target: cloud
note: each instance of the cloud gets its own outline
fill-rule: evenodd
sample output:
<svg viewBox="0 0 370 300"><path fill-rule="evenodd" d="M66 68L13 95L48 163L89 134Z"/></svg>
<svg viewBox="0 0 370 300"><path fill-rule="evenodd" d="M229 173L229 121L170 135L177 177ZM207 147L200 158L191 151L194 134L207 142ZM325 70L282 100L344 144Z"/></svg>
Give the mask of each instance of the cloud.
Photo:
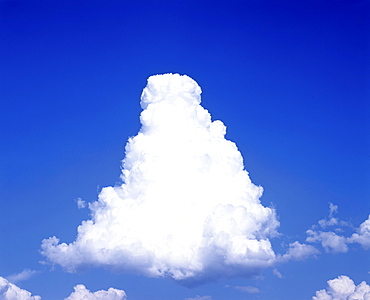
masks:
<svg viewBox="0 0 370 300"><path fill-rule="evenodd" d="M311 227L313 228L306 231L307 235L306 241L311 243L320 242L326 253L344 253L349 251L348 244L354 243L358 243L365 249L370 249L370 214L368 219L363 222L350 237L346 237L342 235L335 233L337 232L343 231L342 227L347 226L354 228L348 222L342 221L337 218L333 218L333 214L337 212L338 208L335 204L330 203L329 212L329 218L320 220L318 223L320 227L325 228L331 226L336 226L333 231L327 231L315 230L319 227L315 225Z"/></svg>
<svg viewBox="0 0 370 300"><path fill-rule="evenodd" d="M339 235L334 232L328 231L330 232L324 232L320 231L318 232L311 230L307 230L308 237L307 237L306 241L312 243L317 242L321 242L322 247L324 248L327 253L343 253L348 251L347 240L345 237Z"/></svg>
<svg viewBox="0 0 370 300"><path fill-rule="evenodd" d="M297 241L290 244L289 243L289 248L286 254L283 255L278 258L279 261L284 262L291 260L301 261L311 257L316 257L319 252L316 248L310 245L304 244L302 244Z"/></svg>
<svg viewBox="0 0 370 300"><path fill-rule="evenodd" d="M347 276L343 275L335 279L329 280L327 289L320 290L316 292L316 296L311 297L314 300L370 300L370 286L364 281L360 283L360 284L356 286L352 279Z"/></svg>
<svg viewBox="0 0 370 300"><path fill-rule="evenodd" d="M279 278L280 279L286 278L279 272L276 268L274 269L273 270L273 274Z"/></svg>
<svg viewBox="0 0 370 300"><path fill-rule="evenodd" d="M39 296L32 296L30 292L27 291L20 288L12 283L11 283L6 279L2 277L0 277L0 299L3 300L39 300L42 298Z"/></svg>
<svg viewBox="0 0 370 300"><path fill-rule="evenodd" d="M211 121L211 115L200 104L201 89L195 81L185 75L165 74L150 77L141 97L142 112L140 118L142 126L138 134L128 140L122 171L122 185L103 188L96 202L89 205L93 219L85 221L79 226L77 239L70 244L62 243L55 236L42 241L42 253L50 263L57 264L72 272L93 266L100 266L122 272L133 272L152 277L171 277L177 280L205 280L221 276L250 276L273 264L276 257L269 239L277 235L278 222L273 208L263 206L260 201L263 189L253 184L244 168L243 159L235 144L225 138L226 128L221 121Z"/></svg>
<svg viewBox="0 0 370 300"><path fill-rule="evenodd" d="M74 290L69 297L65 298L65 300L126 300L126 293L122 290L110 288L106 291L102 290L92 293L86 289L84 285L81 284L74 286ZM41 300L41 296L32 296L30 292L22 289L10 282L6 279L0 276L0 300Z"/></svg>
<svg viewBox="0 0 370 300"><path fill-rule="evenodd" d="M201 296L197 295L196 297L192 298L187 298L184 300L212 300L212 297L210 296Z"/></svg>
<svg viewBox="0 0 370 300"><path fill-rule="evenodd" d="M22 272L8 276L7 277L6 279L10 282L12 283L16 283L20 281L23 281L29 279L29 278L37 273L38 273L38 271L27 269L26 269L22 271Z"/></svg>
<svg viewBox="0 0 370 300"><path fill-rule="evenodd" d="M320 226L324 228L328 226L330 226L337 225L339 220L337 219L339 218L333 218L334 214L338 212L338 206L333 204L334 203L329 203L329 218L327 219L323 219L319 221L318 222Z"/></svg>
<svg viewBox="0 0 370 300"><path fill-rule="evenodd" d="M333 204L334 203L329 203L329 214L327 218L317 221L320 227L326 229L324 228L337 225L340 226L347 226L351 227L351 224L347 222L340 220L334 216L338 211L338 206Z"/></svg>
<svg viewBox="0 0 370 300"><path fill-rule="evenodd" d="M368 218L368 219L363 222L356 231L356 233L353 233L349 240L350 243L357 243L361 244L363 248L368 249L370 248L370 214Z"/></svg>
<svg viewBox="0 0 370 300"><path fill-rule="evenodd" d="M235 286L234 288L240 291L250 294L255 294L260 292L258 288L250 286Z"/></svg>
<svg viewBox="0 0 370 300"><path fill-rule="evenodd" d="M87 205L85 201L81 198L77 198L76 200L77 206L79 209L85 208Z"/></svg>
<svg viewBox="0 0 370 300"><path fill-rule="evenodd" d="M88 290L87 290L85 286L81 284L74 286L74 290L69 297L65 298L65 300L125 300L126 298L126 293L122 290L115 289L110 287L107 291L103 290L102 290L92 293Z"/></svg>

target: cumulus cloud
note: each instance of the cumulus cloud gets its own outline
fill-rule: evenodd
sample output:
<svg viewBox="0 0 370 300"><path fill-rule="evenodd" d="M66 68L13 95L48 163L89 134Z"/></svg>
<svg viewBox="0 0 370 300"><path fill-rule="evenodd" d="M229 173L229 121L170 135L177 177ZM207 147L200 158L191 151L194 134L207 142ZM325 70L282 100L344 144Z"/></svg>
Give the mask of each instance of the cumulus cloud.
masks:
<svg viewBox="0 0 370 300"><path fill-rule="evenodd" d="M115 289L110 287L107 291L103 290L98 291L93 293L88 290L84 285L80 284L74 287L74 290L69 297L65 298L65 300L126 300L126 293L122 290Z"/></svg>
<svg viewBox="0 0 370 300"><path fill-rule="evenodd" d="M312 243L320 242L326 253L343 253L348 252L349 249L348 244L354 243L358 243L365 249L370 249L370 216L357 228L355 233L348 237L346 237L337 233L343 231L342 227L347 226L353 228L348 222L342 221L337 218L334 218L333 215L337 212L338 208L335 204L330 203L329 212L329 216L327 219L323 219L318 222L319 226L324 229L331 226L334 229L331 231L325 231L319 230L317 225L312 226L312 229L307 230L307 237L306 241Z"/></svg>
<svg viewBox="0 0 370 300"><path fill-rule="evenodd" d="M357 243L361 244L363 248L368 249L370 248L370 214L368 218L368 219L363 222L356 231L356 233L353 233L349 240L350 243Z"/></svg>
<svg viewBox="0 0 370 300"><path fill-rule="evenodd" d="M126 300L126 293L122 290L111 288L110 287L107 291L103 290L98 291L93 293L86 289L84 285L81 284L74 286L74 290L69 297L65 298L65 300ZM10 282L6 279L0 276L0 300L41 300L41 296L32 296L30 292L22 289Z"/></svg>
<svg viewBox="0 0 370 300"><path fill-rule="evenodd" d="M324 248L327 253L341 253L346 252L348 251L347 240L345 237L339 235L334 232L328 231L330 232L324 232L320 231L318 232L311 230L307 230L308 237L307 237L306 241L311 243L316 242L321 242L322 247Z"/></svg>
<svg viewBox="0 0 370 300"><path fill-rule="evenodd" d="M177 280L203 280L210 277L227 276L249 276L258 273L260 269L272 265L276 257L269 239L277 234L278 222L273 208L263 206L260 201L263 189L253 184L244 168L242 156L233 142L225 139L226 127L220 120L212 121L209 112L200 105L201 90L197 83L186 75L167 74L150 77L141 97L142 112L140 118L142 126L138 134L128 140L122 167L122 185L103 188L96 202L89 205L93 219L85 221L79 226L77 239L70 244L62 243L55 237L43 240L42 251L49 262L60 265L72 272L91 266L101 266L118 271L133 272L152 277L171 277Z"/></svg>
<svg viewBox="0 0 370 300"><path fill-rule="evenodd" d="M328 287L325 289L317 291L315 296L312 297L313 300L370 300L370 286L364 281L360 283L360 284L356 286L353 280L347 276L343 275L336 278L328 281Z"/></svg>
<svg viewBox="0 0 370 300"><path fill-rule="evenodd" d="M39 296L32 296L30 292L22 289L12 283L11 283L6 279L2 277L0 277L0 299L3 300L39 300L42 298Z"/></svg>
<svg viewBox="0 0 370 300"><path fill-rule="evenodd" d="M8 276L7 277L6 279L10 282L13 283L17 283L17 282L29 279L29 278L39 272L35 270L26 269L22 271L22 272Z"/></svg>
<svg viewBox="0 0 370 300"><path fill-rule="evenodd" d="M296 242L290 243L289 246L287 253L282 256L280 256L278 260L284 262L291 260L301 261L311 257L316 257L319 252L316 248L310 245L304 244L302 244L297 241Z"/></svg>

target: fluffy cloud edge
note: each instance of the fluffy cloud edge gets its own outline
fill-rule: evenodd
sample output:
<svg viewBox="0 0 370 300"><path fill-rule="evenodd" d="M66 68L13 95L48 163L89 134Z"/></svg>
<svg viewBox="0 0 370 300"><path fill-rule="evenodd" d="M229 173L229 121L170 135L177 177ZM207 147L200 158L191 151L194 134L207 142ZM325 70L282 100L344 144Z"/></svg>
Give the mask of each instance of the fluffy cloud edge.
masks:
<svg viewBox="0 0 370 300"><path fill-rule="evenodd" d="M33 296L32 295L29 291L22 289L7 280L6 278L0 277L0 299L5 300L15 300L13 299L22 300L41 300L41 297L37 295Z"/></svg>
<svg viewBox="0 0 370 300"><path fill-rule="evenodd" d="M327 282L328 285L326 289L321 289L323 290L316 291L316 295L312 297L312 300L370 300L370 286L364 281L357 285L354 282L351 278L345 275L341 275L336 278L328 281Z"/></svg>
<svg viewBox="0 0 370 300"><path fill-rule="evenodd" d="M94 292L90 292L83 284L79 284L74 287L74 291L66 298L63 300L126 300L127 298L125 291L113 288L112 287L107 290L101 290ZM0 277L0 300L42 300L41 296L36 295L34 296L28 291L20 288L16 285L10 282L4 277Z"/></svg>
<svg viewBox="0 0 370 300"><path fill-rule="evenodd" d="M343 231L343 227L348 227L353 228L353 226L348 222L340 220L333 215L338 212L338 206L331 203L329 205L329 214L328 218L320 220L317 225L313 225L312 228L306 231L307 235L306 242L313 243L320 243L326 253L345 253L349 251L349 244L359 244L362 248L366 250L370 249L370 214L365 221L361 223L359 227L355 228L355 232L349 236L341 235L337 233ZM331 227L334 229L329 231L318 230L318 228L325 229L329 228Z"/></svg>
<svg viewBox="0 0 370 300"><path fill-rule="evenodd" d="M274 208L262 206L260 199L263 189L253 184L244 168L243 159L235 144L224 138L227 129L221 121L211 121L211 115L200 104L201 89L196 82L186 75L167 74L150 76L141 98L142 112L140 116L142 127L136 136L128 140L122 172L123 185L103 188L97 201L89 205L93 219L85 221L79 226L77 239L70 244L62 243L55 236L42 241L42 253L51 264L59 264L71 273L87 267L100 266L120 272L131 272L150 277L169 277L182 282L211 280L219 276L236 277L247 277L257 274L264 268L272 266L277 259L269 238L276 236L279 224ZM172 194L176 195L182 200L174 203ZM81 207L86 204L80 201L77 206ZM199 204L204 199L210 202Z"/></svg>

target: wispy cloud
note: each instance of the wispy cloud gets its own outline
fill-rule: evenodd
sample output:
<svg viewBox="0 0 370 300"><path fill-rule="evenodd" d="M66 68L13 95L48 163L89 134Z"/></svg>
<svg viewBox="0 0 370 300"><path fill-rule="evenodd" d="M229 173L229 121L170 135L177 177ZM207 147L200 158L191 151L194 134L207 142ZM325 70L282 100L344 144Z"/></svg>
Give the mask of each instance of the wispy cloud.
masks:
<svg viewBox="0 0 370 300"><path fill-rule="evenodd" d="M82 198L78 198L76 199L77 207L80 209L84 208L88 205L87 204Z"/></svg>
<svg viewBox="0 0 370 300"><path fill-rule="evenodd" d="M273 274L279 278L280 279L286 278L279 272L276 268L274 269L273 270Z"/></svg>
<svg viewBox="0 0 370 300"><path fill-rule="evenodd" d="M17 282L26 280L28 279L34 275L38 273L38 271L34 270L26 269L22 271L22 272L8 276L6 278L9 282L13 283L17 283Z"/></svg>
<svg viewBox="0 0 370 300"><path fill-rule="evenodd" d="M61 243L55 236L42 242L42 252L50 263L59 264L72 272L88 266L102 266L119 271L135 272L152 277L171 277L184 283L222 276L251 276L257 274L261 269L272 265L277 260L269 239L277 235L278 222L273 208L263 206L260 201L263 189L253 184L244 168L243 159L235 144L225 138L226 128L221 121L212 121L210 113L200 105L201 90L197 83L189 77L176 74L151 76L141 98L142 111L140 118L142 126L138 134L127 142L122 174L123 185L103 188L97 201L89 205L93 218L79 225L77 241L69 244Z"/></svg>
<svg viewBox="0 0 370 300"><path fill-rule="evenodd" d="M186 298L183 300L212 300L212 297L210 296L201 296L197 295L196 297L192 298Z"/></svg>
<svg viewBox="0 0 370 300"><path fill-rule="evenodd" d="M234 288L240 291L250 294L256 294L260 292L258 288L251 286L235 286Z"/></svg>

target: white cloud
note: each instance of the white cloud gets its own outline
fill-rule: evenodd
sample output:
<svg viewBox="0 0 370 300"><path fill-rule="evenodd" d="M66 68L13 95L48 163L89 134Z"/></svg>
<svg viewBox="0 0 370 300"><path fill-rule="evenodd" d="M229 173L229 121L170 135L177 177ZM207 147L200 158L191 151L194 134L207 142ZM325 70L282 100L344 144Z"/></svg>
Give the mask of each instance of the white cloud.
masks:
<svg viewBox="0 0 370 300"><path fill-rule="evenodd" d="M311 230L307 230L308 237L307 237L306 241L312 243L317 242L321 242L322 247L324 248L327 253L341 253L346 252L348 251L347 240L346 238L335 233L330 231L329 232L315 231Z"/></svg>
<svg viewBox="0 0 370 300"><path fill-rule="evenodd" d="M285 262L291 260L295 260L299 261L304 260L310 257L316 257L316 255L320 253L319 252L316 248L310 245L304 244L302 244L297 241L290 244L287 253L280 257L279 258L280 261Z"/></svg>
<svg viewBox="0 0 370 300"><path fill-rule="evenodd" d="M110 287L107 291L103 290L98 291L93 293L88 290L87 290L85 286L81 284L74 286L74 290L69 297L65 298L65 300L125 300L126 298L126 293L122 290L115 289Z"/></svg>
<svg viewBox="0 0 370 300"><path fill-rule="evenodd" d="M39 296L32 296L30 292L27 291L20 288L12 283L11 283L6 279L2 277L0 277L0 300L39 300L42 298Z"/></svg>
<svg viewBox="0 0 370 300"><path fill-rule="evenodd" d="M36 272L38 271L27 269L26 269L22 271L22 272L8 276L7 277L6 279L10 282L12 283L16 283L20 281L23 281L29 279L29 278L39 272Z"/></svg>
<svg viewBox="0 0 370 300"><path fill-rule="evenodd" d="M81 198L77 198L76 200L77 206L79 209L85 208L87 205L85 201Z"/></svg>
<svg viewBox="0 0 370 300"><path fill-rule="evenodd" d="M140 118L142 125L140 132L128 141L123 165L121 186L103 188L97 201L89 205L92 215L92 220L85 221L79 226L77 239L72 244L60 243L58 238L52 237L43 241L42 252L49 262L58 264L72 272L90 266L101 266L119 271L130 271L153 277L171 277L177 280L206 280L211 277L226 276L250 276L273 264L276 258L269 239L277 234L278 223L274 208L265 207L259 202L263 189L253 184L244 168L243 159L235 144L224 138L226 128L221 121L211 121L211 115L200 104L201 89L195 81L186 76L166 74L150 77L141 97L142 112Z"/></svg>
<svg viewBox="0 0 370 300"><path fill-rule="evenodd" d="M273 274L279 278L280 279L286 278L279 272L276 268L274 269L273 270Z"/></svg>
<svg viewBox="0 0 370 300"><path fill-rule="evenodd" d="M126 293L122 290L110 288L106 291L102 290L92 293L86 289L84 285L80 284L75 286L73 291L69 297L65 298L65 300L126 300ZM22 289L10 282L6 279L0 276L0 300L41 300L41 296L32 296L30 292Z"/></svg>
<svg viewBox="0 0 370 300"><path fill-rule="evenodd" d="M201 296L197 295L196 297L192 298L185 298L185 300L212 300L212 297L210 296Z"/></svg>
<svg viewBox="0 0 370 300"><path fill-rule="evenodd" d="M347 276L343 275L335 279L327 281L328 285L326 291L325 289L317 291L315 296L312 297L313 300L370 300L370 286L364 281L360 283L360 284L356 286L352 279Z"/></svg>
<svg viewBox="0 0 370 300"><path fill-rule="evenodd" d="M240 291L250 294L255 294L260 292L258 288L251 286L235 286L234 288Z"/></svg>
<svg viewBox="0 0 370 300"><path fill-rule="evenodd" d="M349 242L352 243L357 243L361 244L363 248L368 249L370 248L370 214L368 218L368 219L364 221L356 231L356 233L352 234L353 235L349 238Z"/></svg>
<svg viewBox="0 0 370 300"><path fill-rule="evenodd" d="M334 203L329 203L329 217L326 219L319 220L318 223L322 228L324 228L328 226L333 226L338 224L339 220L338 218L333 217L336 212L337 214L338 210L338 206L333 204Z"/></svg>
<svg viewBox="0 0 370 300"><path fill-rule="evenodd" d="M342 232L344 226L355 228L348 222L346 222L332 216L338 211L338 207L330 202L329 212L329 216L327 219L323 219L318 222L321 228L325 229L326 227L333 226L337 226L331 231L319 231L317 225L312 226L312 229L306 231L307 235L306 241L311 243L320 242L326 253L344 253L349 251L348 244L357 243L361 245L365 249L370 249L370 214L367 220L362 223L359 228L355 229L357 233L353 233L350 237L346 237L338 234L335 232Z"/></svg>

